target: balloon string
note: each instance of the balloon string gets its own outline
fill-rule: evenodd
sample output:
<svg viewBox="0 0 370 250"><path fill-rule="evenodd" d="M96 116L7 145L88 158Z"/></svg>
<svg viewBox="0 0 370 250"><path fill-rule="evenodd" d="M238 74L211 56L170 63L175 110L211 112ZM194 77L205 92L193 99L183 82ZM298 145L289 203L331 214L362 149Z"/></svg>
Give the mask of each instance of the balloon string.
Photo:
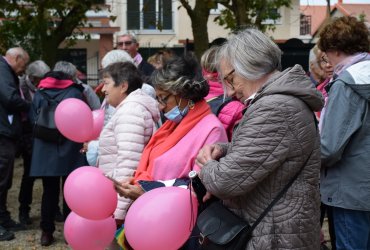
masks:
<svg viewBox="0 0 370 250"><path fill-rule="evenodd" d="M192 191L192 180L190 177L190 185L189 189L190 199L190 203L191 207L190 205L191 213L191 219L189 227L189 231L192 231L193 227L194 224L195 226L195 217L193 207Z"/></svg>

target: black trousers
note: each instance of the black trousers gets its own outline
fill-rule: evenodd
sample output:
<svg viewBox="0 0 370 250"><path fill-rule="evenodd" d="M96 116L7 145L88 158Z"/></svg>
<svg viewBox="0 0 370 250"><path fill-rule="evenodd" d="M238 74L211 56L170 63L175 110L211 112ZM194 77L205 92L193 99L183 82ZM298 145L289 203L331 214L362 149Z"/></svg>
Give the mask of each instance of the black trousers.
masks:
<svg viewBox="0 0 370 250"><path fill-rule="evenodd" d="M7 198L8 190L12 187L12 182L14 166L14 162L16 149L16 141L7 137L0 135L0 224L10 219L10 214L7 208Z"/></svg>
<svg viewBox="0 0 370 250"><path fill-rule="evenodd" d="M55 231L55 221L54 223L56 213L58 208L59 197L60 191L60 181L61 177L57 176L53 177L42 177L43 188L43 192L41 206L41 220L40 225L41 229L45 232L52 233ZM63 197L63 214L65 218L67 217L70 212L70 210ZM62 179L62 187L64 187L64 184L67 177L65 175Z"/></svg>
<svg viewBox="0 0 370 250"><path fill-rule="evenodd" d="M19 208L19 213L28 214L30 210L30 206L32 202L33 189L35 178L29 176L31 164L32 150L32 134L24 134L21 139L18 145L18 149L23 159L23 165L24 169L19 192L18 200L20 205Z"/></svg>
<svg viewBox="0 0 370 250"><path fill-rule="evenodd" d="M328 219L328 224L330 239L332 250L336 250L336 243L335 245L336 240L334 228L333 215L333 208L323 203L321 203L321 208L320 224L322 227L325 216L326 215Z"/></svg>

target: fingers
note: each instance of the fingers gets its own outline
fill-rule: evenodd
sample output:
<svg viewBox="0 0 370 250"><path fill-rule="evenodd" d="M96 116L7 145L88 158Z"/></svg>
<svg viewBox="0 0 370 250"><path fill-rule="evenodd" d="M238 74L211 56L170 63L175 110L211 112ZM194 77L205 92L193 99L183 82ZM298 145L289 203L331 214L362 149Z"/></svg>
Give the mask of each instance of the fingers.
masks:
<svg viewBox="0 0 370 250"><path fill-rule="evenodd" d="M205 202L211 198L212 196L212 194L208 192L204 195L203 200L203 202Z"/></svg>

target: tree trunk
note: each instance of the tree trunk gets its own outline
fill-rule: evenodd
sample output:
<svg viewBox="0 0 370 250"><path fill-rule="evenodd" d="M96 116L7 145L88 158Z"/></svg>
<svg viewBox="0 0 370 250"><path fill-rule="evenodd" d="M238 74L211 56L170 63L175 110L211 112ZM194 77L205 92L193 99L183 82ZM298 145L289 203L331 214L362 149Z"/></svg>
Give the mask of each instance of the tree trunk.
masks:
<svg viewBox="0 0 370 250"><path fill-rule="evenodd" d="M204 51L208 49L209 41L208 32L208 28L207 24L211 7L214 0L196 0L196 3L194 9L192 9L187 0L179 0L184 8L185 8L191 20L191 23L194 41L194 48L196 57L197 57L199 61Z"/></svg>
<svg viewBox="0 0 370 250"><path fill-rule="evenodd" d="M208 9L204 0L199 0L201 1L197 1L196 6L194 9L194 14L191 19L192 19L192 28L194 40L194 49L196 57L197 57L199 61L201 57L204 52L208 49L209 43L208 28L207 24L209 16L210 9ZM203 6L198 6L200 5L205 5ZM201 2L201 4L198 3Z"/></svg>
<svg viewBox="0 0 370 250"><path fill-rule="evenodd" d="M236 23L236 28L238 29L245 28L248 24L252 23L251 22L248 17L248 14L246 9L247 3L245 3L245 0L232 0L232 10L234 14Z"/></svg>

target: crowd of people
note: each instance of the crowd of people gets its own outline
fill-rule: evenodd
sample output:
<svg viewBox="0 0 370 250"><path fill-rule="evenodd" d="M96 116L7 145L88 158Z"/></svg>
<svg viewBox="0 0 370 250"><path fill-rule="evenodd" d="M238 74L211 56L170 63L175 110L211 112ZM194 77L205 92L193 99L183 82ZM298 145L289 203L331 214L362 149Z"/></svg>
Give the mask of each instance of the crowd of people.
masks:
<svg viewBox="0 0 370 250"><path fill-rule="evenodd" d="M320 33L320 39L309 55L310 69L307 74L300 65L285 69L281 67L281 49L267 36L255 28L243 29L205 51L199 62L191 52L181 56L168 49L161 50L146 61L138 52L139 44L134 34L128 33L117 37L116 49L107 53L101 62L101 84L98 88L104 96L102 103L91 87L77 78L77 66L65 61L58 61L52 70L45 62L38 60L29 64L29 55L20 47L10 48L0 60L0 76L3 86L0 91L0 241L15 239L13 231L24 230L33 222L30 216L34 178L42 179L43 189L41 209L41 246L48 246L54 243L55 220L59 210L59 194L68 175L78 167L88 165L97 167L118 182L112 183L117 193L118 201L114 216L118 230L124 223L126 214L132 202L153 188L169 186L182 186L189 188L188 172L196 171L207 191L203 201L214 197L241 219L252 223L258 221L243 249L322 249L326 246L320 229L327 215L332 249L370 249L370 113L370 33L365 24L353 17L342 17L331 21ZM33 136L33 125L38 117L40 109L52 99L58 103L67 98L77 98L87 103L92 110L103 109L105 114L104 126L97 140L78 143L61 136L58 140L49 141ZM13 167L17 151L23 156L24 172L19 193L19 223L13 220L7 208L7 193L12 185ZM200 242L193 239L200 234L197 227L181 249L202 249ZM63 202L63 216L65 220L70 211L67 204ZM124 241L124 248L131 249L130 242ZM114 241L109 248L114 249L118 244Z"/></svg>

